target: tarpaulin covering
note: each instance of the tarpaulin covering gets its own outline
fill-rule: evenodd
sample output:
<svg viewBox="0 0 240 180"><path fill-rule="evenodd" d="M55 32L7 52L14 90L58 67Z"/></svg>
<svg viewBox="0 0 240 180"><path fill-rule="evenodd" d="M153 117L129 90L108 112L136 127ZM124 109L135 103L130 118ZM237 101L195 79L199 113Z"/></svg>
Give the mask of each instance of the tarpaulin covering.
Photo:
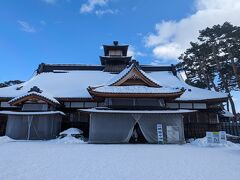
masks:
<svg viewBox="0 0 240 180"><path fill-rule="evenodd" d="M8 117L6 129L6 135L14 139L29 140L44 140L56 138L59 133L61 129L61 120L62 118L60 114L38 114L40 115L33 114L35 115L29 114L21 115L13 114L9 114Z"/></svg>
<svg viewBox="0 0 240 180"><path fill-rule="evenodd" d="M184 143L184 137L183 116L180 114L154 114L148 113L143 114L139 113L91 113L90 118L90 128L89 143L128 143L133 131L135 124L138 123L143 134L148 143L158 143L157 124L161 124L163 128L163 137L164 143Z"/></svg>

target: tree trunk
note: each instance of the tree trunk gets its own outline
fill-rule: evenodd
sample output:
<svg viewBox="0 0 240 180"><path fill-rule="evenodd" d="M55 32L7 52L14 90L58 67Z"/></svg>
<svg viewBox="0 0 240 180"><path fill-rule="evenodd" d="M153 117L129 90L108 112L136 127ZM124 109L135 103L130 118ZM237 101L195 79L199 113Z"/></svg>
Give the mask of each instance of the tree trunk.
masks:
<svg viewBox="0 0 240 180"><path fill-rule="evenodd" d="M209 77L207 73L206 72L207 67L206 66L206 62L204 58L205 57L201 57L199 61L200 67L200 73L203 74L204 78L204 84L206 84L209 91L210 90L211 90L209 79Z"/></svg>
<svg viewBox="0 0 240 180"><path fill-rule="evenodd" d="M229 100L227 100L227 111L229 111L230 110L229 105Z"/></svg>
<svg viewBox="0 0 240 180"><path fill-rule="evenodd" d="M212 78L209 78L212 86L216 92L220 92L219 91Z"/></svg>
<svg viewBox="0 0 240 180"><path fill-rule="evenodd" d="M232 112L236 118L236 113L235 106L234 102L230 93L229 94L229 100L232 110Z"/></svg>

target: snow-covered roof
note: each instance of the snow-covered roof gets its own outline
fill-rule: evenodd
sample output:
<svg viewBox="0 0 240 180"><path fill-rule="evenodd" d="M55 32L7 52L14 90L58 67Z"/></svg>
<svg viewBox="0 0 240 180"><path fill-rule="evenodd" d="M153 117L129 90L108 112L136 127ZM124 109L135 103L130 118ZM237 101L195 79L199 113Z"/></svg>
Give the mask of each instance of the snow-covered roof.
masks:
<svg viewBox="0 0 240 180"><path fill-rule="evenodd" d="M90 86L104 85L119 74L112 74L108 72L104 72L100 70L82 70L80 71L67 71L63 73L45 72L38 74L34 76L29 80L21 84L3 88L0 88L0 97L5 98L13 98L22 95L26 93L34 86L39 87L42 91L42 92L50 95L55 98L92 98L87 89ZM155 71L153 72L146 72L146 74L159 83L161 86L173 88L184 88L187 90L176 100L183 101L188 101L216 99L227 98L228 95L225 93L221 93L193 87L187 84L179 77L173 75L171 71Z"/></svg>
<svg viewBox="0 0 240 180"><path fill-rule="evenodd" d="M44 72L34 76L29 80L21 84L8 87L4 88L0 88L0 97L11 97L11 98L19 96L28 92L31 87L35 86L39 87L42 91L42 93L46 93L50 95L55 98L91 98L91 95L87 92L87 87L97 85L105 83L104 82L109 80L117 74L112 74L107 72L91 70L84 70L82 71L67 71L67 73Z"/></svg>
<svg viewBox="0 0 240 180"><path fill-rule="evenodd" d="M228 97L228 94L214 91L206 90L208 89L203 89L191 86L186 83L185 83L180 74L177 74L177 76L173 76L172 72L166 71L161 71L159 72L150 72L149 75L160 82L163 86L177 87L186 89L184 93L178 98L175 100L182 101L198 101L216 99L224 99Z"/></svg>
<svg viewBox="0 0 240 180"><path fill-rule="evenodd" d="M23 112L9 111L0 111L0 114L11 115L45 115L54 114L58 114L65 115L63 112L59 111L46 111L42 112L44 111L36 112Z"/></svg>
<svg viewBox="0 0 240 180"><path fill-rule="evenodd" d="M45 92L44 93L32 92L28 92L26 93L25 93L21 95L16 97L9 101L9 105L10 104L14 102L18 101L28 96L33 96L40 97L49 101L56 104L60 104L55 98Z"/></svg>
<svg viewBox="0 0 240 180"><path fill-rule="evenodd" d="M190 113L198 111L196 110L118 110L104 109L100 109L93 108L89 109L79 109L79 111L89 112L94 113L133 113L150 114L177 114Z"/></svg>
<svg viewBox="0 0 240 180"><path fill-rule="evenodd" d="M175 88L165 87L155 88L157 87L152 87L137 85L135 86L102 86L94 89L95 92L115 93L128 93L132 94L137 93L145 94L150 93L157 93L161 94L168 93L177 93L181 90Z"/></svg>
<svg viewBox="0 0 240 180"><path fill-rule="evenodd" d="M137 64L133 63L132 65L127 68L126 68L121 72L104 85L95 87L89 87L89 91L93 96L108 97L112 96L112 94L117 94L121 97L125 96L128 96L130 93L132 97L137 95L138 97L144 95L146 96L148 94L151 98L153 93L155 98L157 94L158 96L159 97L171 96L174 98L179 97L183 92L183 90L179 88L175 88L167 86L162 86L148 74L139 68ZM133 78L133 83L132 81L130 84L125 84L128 80L132 80ZM141 83L138 82L134 85L134 80L140 80Z"/></svg>

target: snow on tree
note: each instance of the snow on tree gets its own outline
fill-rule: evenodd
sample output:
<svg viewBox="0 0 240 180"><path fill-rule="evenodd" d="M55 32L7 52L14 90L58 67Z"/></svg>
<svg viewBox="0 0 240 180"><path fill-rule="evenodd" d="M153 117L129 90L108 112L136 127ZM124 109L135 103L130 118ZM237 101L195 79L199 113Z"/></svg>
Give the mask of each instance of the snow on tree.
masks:
<svg viewBox="0 0 240 180"><path fill-rule="evenodd" d="M228 22L226 22L222 25L215 25L211 28L207 27L206 29L198 31L200 32L197 42L190 42L191 47L188 49L179 57L180 61L178 68L185 71L187 78L186 82L192 85L203 88L213 89L216 91L223 91L229 94L229 99L231 106L233 114L236 115L235 105L232 99L231 92L233 90L240 90L240 31L240 27L234 26Z"/></svg>

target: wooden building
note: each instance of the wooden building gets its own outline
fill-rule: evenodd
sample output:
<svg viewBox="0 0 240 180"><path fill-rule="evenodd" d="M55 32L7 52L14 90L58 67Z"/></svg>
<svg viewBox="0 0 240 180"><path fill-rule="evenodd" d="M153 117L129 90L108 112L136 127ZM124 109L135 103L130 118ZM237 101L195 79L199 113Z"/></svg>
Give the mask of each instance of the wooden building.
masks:
<svg viewBox="0 0 240 180"><path fill-rule="evenodd" d="M176 70L174 65L162 66L142 65L131 57L127 55L128 49L128 45L119 45L117 41L113 41L113 45L104 45L104 55L100 57L101 65L89 66L91 65L67 64L40 64L35 75L30 80L18 85L13 86L0 89L0 103L1 107L0 124L0 129L1 133L17 139L50 139L56 136L59 131L72 127L77 127L84 131L85 137L89 138L89 143L130 143L134 133L141 137L141 142L155 143L159 143L159 136L162 136L163 143L184 143L187 138L203 137L208 130L219 130L219 115L221 111L220 105L228 100L228 95L226 94L193 87L185 83L180 74ZM159 135L159 128L160 126L163 133Z"/></svg>

